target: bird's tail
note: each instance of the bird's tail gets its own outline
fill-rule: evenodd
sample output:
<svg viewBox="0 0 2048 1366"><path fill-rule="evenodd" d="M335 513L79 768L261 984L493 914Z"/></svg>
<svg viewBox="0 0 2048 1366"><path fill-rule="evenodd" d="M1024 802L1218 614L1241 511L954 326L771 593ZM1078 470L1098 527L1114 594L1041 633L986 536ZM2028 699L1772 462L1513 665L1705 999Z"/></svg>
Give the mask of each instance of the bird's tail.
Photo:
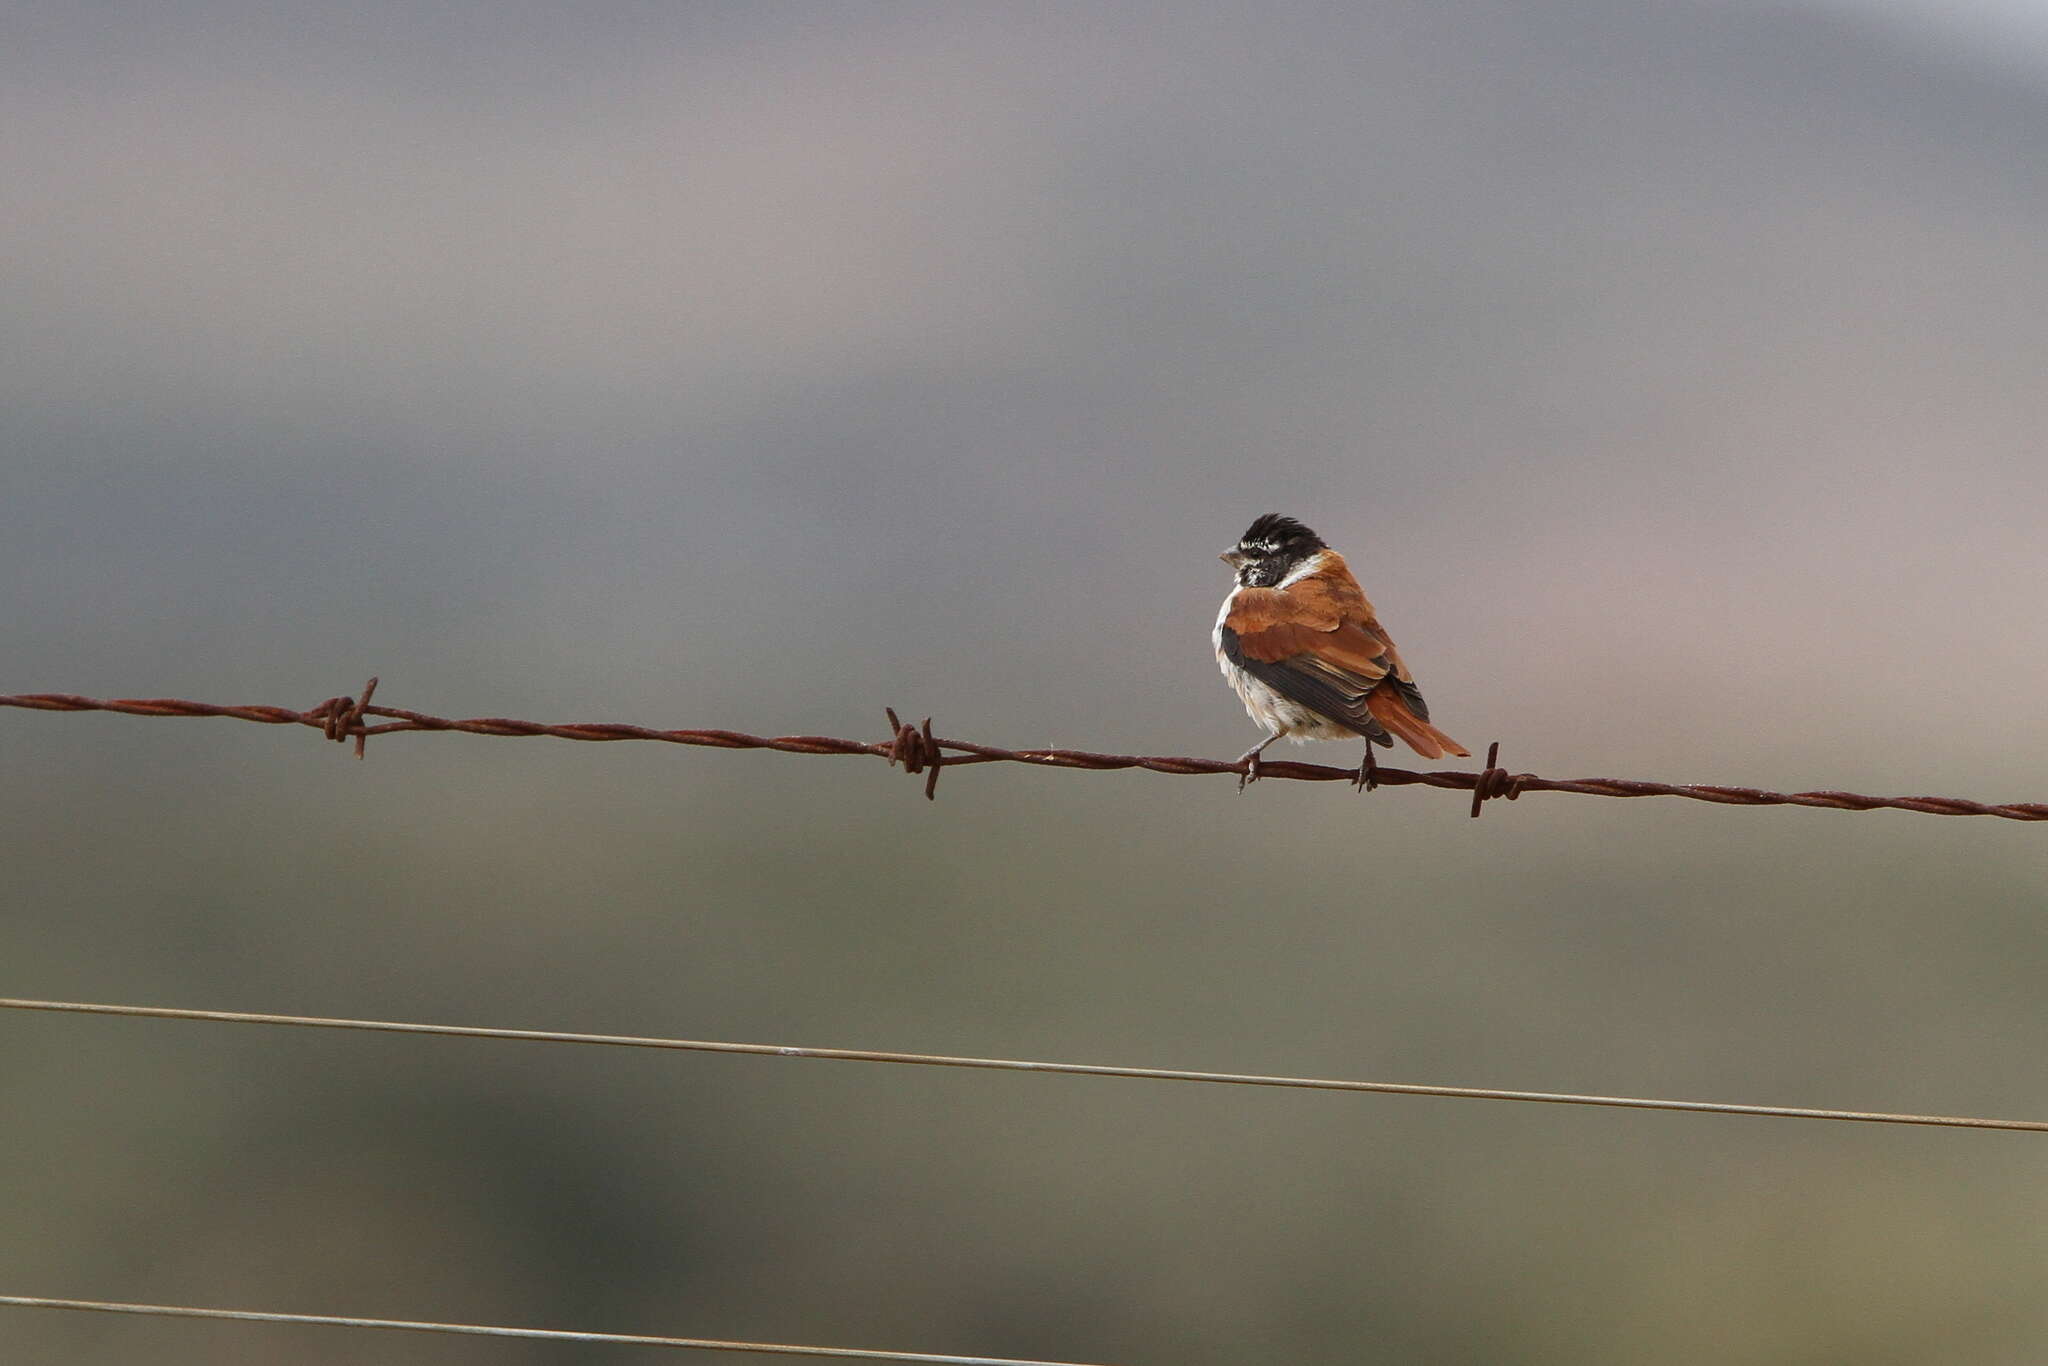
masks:
<svg viewBox="0 0 2048 1366"><path fill-rule="evenodd" d="M1469 756L1470 751L1411 710L1399 691L1383 686L1371 690L1366 699L1367 711L1388 731L1403 741L1423 759L1434 760L1447 755Z"/></svg>

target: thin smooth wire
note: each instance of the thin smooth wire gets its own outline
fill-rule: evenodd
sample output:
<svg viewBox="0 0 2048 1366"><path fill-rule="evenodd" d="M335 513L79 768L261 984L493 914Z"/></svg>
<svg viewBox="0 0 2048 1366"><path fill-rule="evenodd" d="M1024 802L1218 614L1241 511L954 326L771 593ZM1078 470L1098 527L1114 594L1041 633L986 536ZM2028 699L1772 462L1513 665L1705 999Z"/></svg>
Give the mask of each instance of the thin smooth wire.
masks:
<svg viewBox="0 0 2048 1366"><path fill-rule="evenodd" d="M1960 1128L2048 1132L2048 1121L1911 1114L1318 1078L867 1050L384 1021L143 1006L0 998L1 1009L351 1030L391 1033L948 1067L1283 1088L1512 1101L1618 1108Z"/></svg>
<svg viewBox="0 0 2048 1366"><path fill-rule="evenodd" d="M1084 1363L732 1341L690 1338L320 1315L315 1315L6 1295L0 1295L0 1306L70 1310L180 1318L311 1325L463 1335L866 1360L917 1363L927 1366L1088 1366Z"/></svg>

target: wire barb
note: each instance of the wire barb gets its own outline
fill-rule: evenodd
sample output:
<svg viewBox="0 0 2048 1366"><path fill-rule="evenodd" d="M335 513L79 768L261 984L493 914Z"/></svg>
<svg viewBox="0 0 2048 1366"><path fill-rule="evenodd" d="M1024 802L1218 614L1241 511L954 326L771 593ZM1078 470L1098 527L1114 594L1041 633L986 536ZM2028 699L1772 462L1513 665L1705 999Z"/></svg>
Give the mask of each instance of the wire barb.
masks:
<svg viewBox="0 0 2048 1366"><path fill-rule="evenodd" d="M893 708L885 708L885 715L894 734L885 755L892 767L900 763L909 775L927 772L924 793L928 800L935 800L935 789L944 759L939 742L933 739L930 716L925 717L920 728L901 722Z"/></svg>
<svg viewBox="0 0 2048 1366"><path fill-rule="evenodd" d="M374 675L366 683L359 699L343 696L329 698L305 714L309 721L319 723L327 739L338 742L353 738L355 742L354 755L360 760L364 758L368 732L361 721L368 708L380 680Z"/></svg>
<svg viewBox="0 0 2048 1366"><path fill-rule="evenodd" d="M546 724L500 717L454 719L370 704L374 678L360 699L334 698L309 711L258 705L227 706L176 699L97 699L68 693L0 695L0 706L55 712L101 711L152 717L225 717L264 724L310 726L336 739L353 736L360 747L368 736L415 731L452 732L511 738L546 737L583 741L643 741L731 749L763 749L795 754L881 757L926 776L925 795L934 798L938 769L993 762L1093 771L1136 769L1175 776L1219 775L1247 777L1247 764L1192 757L1118 754L1062 749L1016 750L932 735L929 719L914 729L887 711L894 735L885 743L806 735L770 737L725 730L665 730L619 723ZM1552 779L1500 770L1492 758L1482 772L1415 771L1372 765L1366 786L1426 786L1474 793L1475 809L1497 796L1512 799L1532 791L1615 797L1670 796L1725 805L1809 807L1856 811L1888 809L1936 815L1985 816L2024 822L2048 822L2048 803L1986 803L1968 799L1921 796L1884 797L1832 790L1784 793L1752 788L1605 778ZM1358 783L1361 769L1262 758L1257 765L1258 778Z"/></svg>
<svg viewBox="0 0 2048 1366"><path fill-rule="evenodd" d="M1474 783L1470 815L1474 819L1478 818L1486 801L1503 797L1510 801L1518 799L1522 792L1525 780L1532 779L1534 775L1513 775L1498 767L1497 761L1501 745L1498 740L1489 745L1485 768Z"/></svg>

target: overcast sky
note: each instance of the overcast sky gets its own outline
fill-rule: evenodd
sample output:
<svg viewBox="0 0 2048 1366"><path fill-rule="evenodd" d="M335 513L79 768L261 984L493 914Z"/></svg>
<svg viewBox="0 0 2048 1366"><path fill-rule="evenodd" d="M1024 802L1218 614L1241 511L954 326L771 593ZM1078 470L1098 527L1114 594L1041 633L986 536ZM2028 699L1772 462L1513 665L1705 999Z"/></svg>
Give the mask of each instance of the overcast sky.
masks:
<svg viewBox="0 0 2048 1366"><path fill-rule="evenodd" d="M1782 0L1786 3L1824 7L1894 25L1921 38L1951 44L1975 57L2041 75L2048 74L2048 9L2029 0Z"/></svg>

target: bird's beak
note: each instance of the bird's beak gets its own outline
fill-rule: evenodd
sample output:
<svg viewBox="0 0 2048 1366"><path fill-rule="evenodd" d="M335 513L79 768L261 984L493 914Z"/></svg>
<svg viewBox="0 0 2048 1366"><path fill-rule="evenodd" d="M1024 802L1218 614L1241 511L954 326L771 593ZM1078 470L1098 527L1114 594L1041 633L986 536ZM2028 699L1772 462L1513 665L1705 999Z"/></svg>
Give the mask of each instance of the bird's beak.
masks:
<svg viewBox="0 0 2048 1366"><path fill-rule="evenodd" d="M1235 567L1241 567L1247 557L1241 552L1233 549L1220 555L1219 559Z"/></svg>

